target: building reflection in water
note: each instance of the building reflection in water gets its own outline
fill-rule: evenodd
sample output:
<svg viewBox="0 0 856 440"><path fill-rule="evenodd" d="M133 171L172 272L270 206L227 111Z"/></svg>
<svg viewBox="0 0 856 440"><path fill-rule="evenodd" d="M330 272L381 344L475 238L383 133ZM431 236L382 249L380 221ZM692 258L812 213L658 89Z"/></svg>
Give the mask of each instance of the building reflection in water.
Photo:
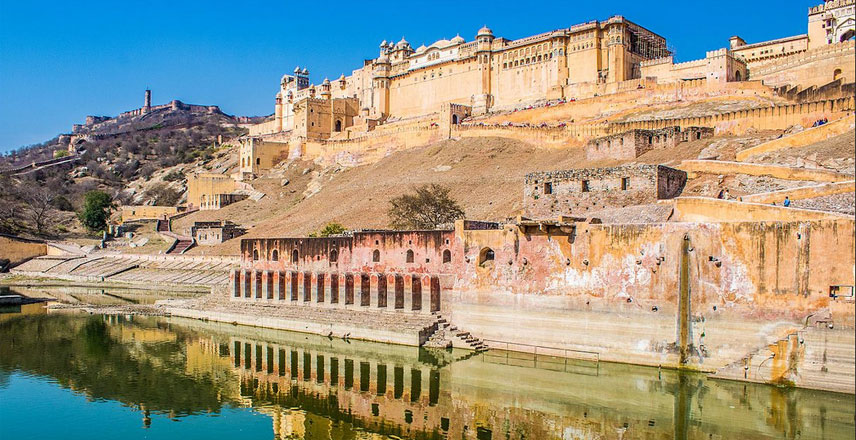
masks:
<svg viewBox="0 0 856 440"><path fill-rule="evenodd" d="M57 379L59 383L94 398L115 400L141 411L142 427L152 426L155 413L172 418L219 412L225 406L252 408L271 417L275 438L340 440L400 437L420 439L710 439L745 438L762 439L853 438L855 406L851 396L708 379L703 375L632 366L550 358L534 358L518 353L489 352L485 355L326 338L316 336L180 319L19 314L19 319L0 319L0 369L18 369Z"/></svg>

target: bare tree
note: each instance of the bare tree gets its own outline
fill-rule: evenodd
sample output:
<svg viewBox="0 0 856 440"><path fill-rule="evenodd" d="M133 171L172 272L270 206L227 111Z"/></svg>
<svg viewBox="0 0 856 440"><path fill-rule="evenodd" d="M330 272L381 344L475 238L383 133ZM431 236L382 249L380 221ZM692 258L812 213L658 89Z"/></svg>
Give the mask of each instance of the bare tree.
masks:
<svg viewBox="0 0 856 440"><path fill-rule="evenodd" d="M23 211L23 216L35 229L37 234L43 235L49 227L54 221L54 193L43 185L27 185L19 188L18 193L18 197L21 202Z"/></svg>
<svg viewBox="0 0 856 440"><path fill-rule="evenodd" d="M412 194L407 194L391 199L388 214L391 220L391 227L398 229L436 229L441 225L449 223L464 217L465 213L455 200L449 196L450 188L435 183L414 188Z"/></svg>

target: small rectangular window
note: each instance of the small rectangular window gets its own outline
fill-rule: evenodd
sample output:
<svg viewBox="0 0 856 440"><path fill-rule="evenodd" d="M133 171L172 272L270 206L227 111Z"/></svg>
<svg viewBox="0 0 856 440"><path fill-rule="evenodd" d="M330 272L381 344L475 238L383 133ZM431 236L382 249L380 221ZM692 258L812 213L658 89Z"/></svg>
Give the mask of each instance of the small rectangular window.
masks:
<svg viewBox="0 0 856 440"><path fill-rule="evenodd" d="M626 177L625 177L621 179L621 190L625 191L629 189L630 183L630 179Z"/></svg>
<svg viewBox="0 0 856 440"><path fill-rule="evenodd" d="M551 182L545 182L544 187L544 194L552 194L553 191Z"/></svg>
<svg viewBox="0 0 856 440"><path fill-rule="evenodd" d="M581 190L583 192L589 192L590 190L589 186L589 182L588 180L584 180L582 181Z"/></svg>

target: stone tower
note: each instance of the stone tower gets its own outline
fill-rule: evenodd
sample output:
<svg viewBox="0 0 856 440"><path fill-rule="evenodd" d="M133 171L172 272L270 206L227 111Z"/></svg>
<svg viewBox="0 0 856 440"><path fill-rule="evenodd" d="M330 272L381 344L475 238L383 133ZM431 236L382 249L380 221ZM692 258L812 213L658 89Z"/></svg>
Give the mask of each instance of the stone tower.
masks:
<svg viewBox="0 0 856 440"><path fill-rule="evenodd" d="M144 107L143 105L142 112L144 114L149 113L151 110L151 90L146 88L145 92Z"/></svg>

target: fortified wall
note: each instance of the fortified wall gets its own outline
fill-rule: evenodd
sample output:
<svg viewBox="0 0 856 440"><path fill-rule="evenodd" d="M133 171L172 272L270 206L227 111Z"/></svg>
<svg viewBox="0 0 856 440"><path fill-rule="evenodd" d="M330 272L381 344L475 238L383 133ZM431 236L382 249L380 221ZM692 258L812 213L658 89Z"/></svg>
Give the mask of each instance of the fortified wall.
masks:
<svg viewBox="0 0 856 440"><path fill-rule="evenodd" d="M680 195L686 183L686 172L660 165L631 165L610 168L578 169L531 173L525 176L523 204L526 215L536 218L556 218L562 215L585 215L588 211L606 208L612 208L651 203L657 200L673 198Z"/></svg>

